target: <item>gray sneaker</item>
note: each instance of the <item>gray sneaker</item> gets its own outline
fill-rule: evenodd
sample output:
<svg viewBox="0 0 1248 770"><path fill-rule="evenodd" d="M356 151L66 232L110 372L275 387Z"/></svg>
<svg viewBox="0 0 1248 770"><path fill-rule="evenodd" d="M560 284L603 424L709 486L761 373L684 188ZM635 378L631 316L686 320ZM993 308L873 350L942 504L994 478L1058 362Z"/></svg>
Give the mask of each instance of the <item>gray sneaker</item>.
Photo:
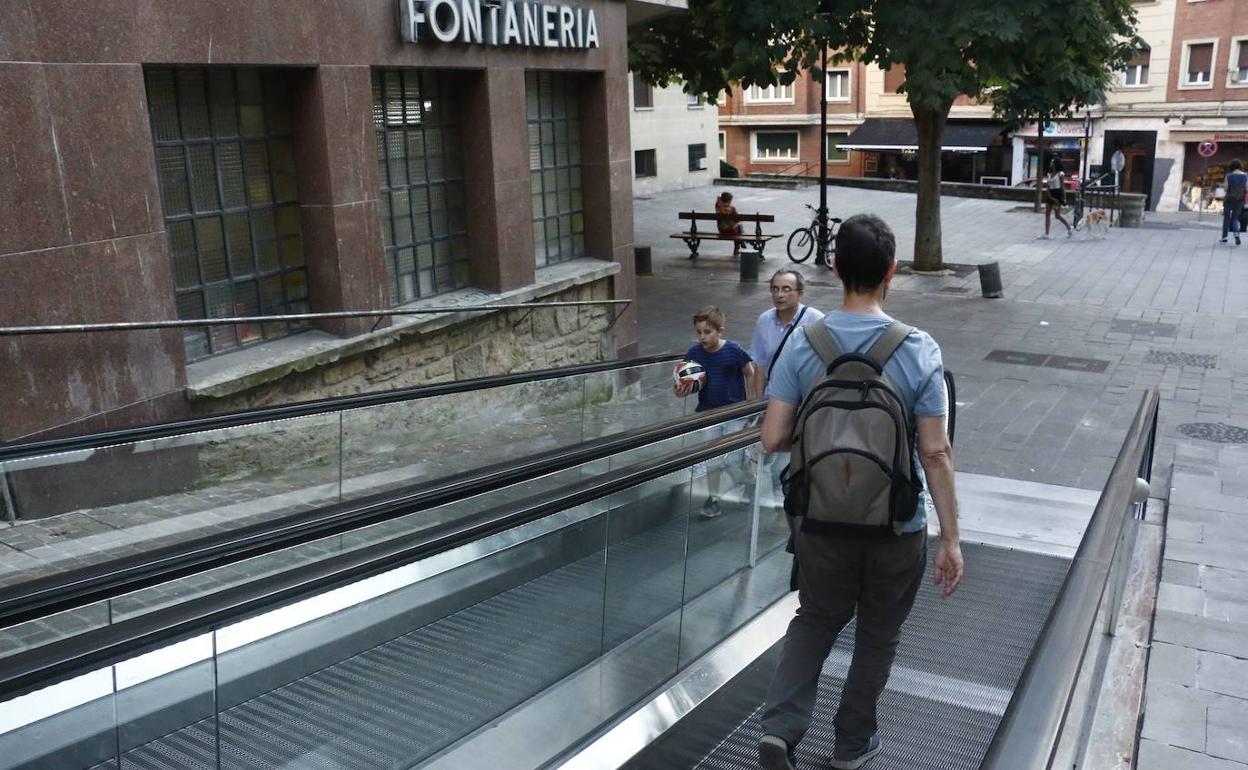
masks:
<svg viewBox="0 0 1248 770"><path fill-rule="evenodd" d="M872 736L863 750L854 756L844 756L838 748L830 762L830 767L840 770L856 770L864 765L881 751L881 741L878 734Z"/></svg>
<svg viewBox="0 0 1248 770"><path fill-rule="evenodd" d="M772 735L764 735L761 739L759 745L760 762L764 770L796 770L796 764L792 750L782 738Z"/></svg>

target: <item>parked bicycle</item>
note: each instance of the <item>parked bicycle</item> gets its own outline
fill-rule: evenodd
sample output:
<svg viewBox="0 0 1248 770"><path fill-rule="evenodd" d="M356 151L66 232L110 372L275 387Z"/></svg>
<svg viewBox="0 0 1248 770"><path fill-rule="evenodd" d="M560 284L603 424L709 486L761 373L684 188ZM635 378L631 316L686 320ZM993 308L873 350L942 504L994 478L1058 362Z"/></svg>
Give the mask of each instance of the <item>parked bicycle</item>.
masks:
<svg viewBox="0 0 1248 770"><path fill-rule="evenodd" d="M809 204L804 205L815 214L810 226L797 229L791 233L787 242L788 257L795 263L801 263L807 260L813 252L818 239L820 220L819 210ZM832 256L835 250L835 235L842 221L840 218L832 217L827 219L826 234L826 239L824 251L830 265Z"/></svg>

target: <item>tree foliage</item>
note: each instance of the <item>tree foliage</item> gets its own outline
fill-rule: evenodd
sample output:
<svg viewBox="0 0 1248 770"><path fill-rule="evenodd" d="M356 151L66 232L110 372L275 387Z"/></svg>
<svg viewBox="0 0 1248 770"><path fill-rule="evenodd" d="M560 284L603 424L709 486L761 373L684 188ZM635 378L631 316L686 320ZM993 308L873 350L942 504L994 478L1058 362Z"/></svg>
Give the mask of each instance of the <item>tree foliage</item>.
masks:
<svg viewBox="0 0 1248 770"><path fill-rule="evenodd" d="M997 116L1012 126L1034 118L1062 114L1101 101L1115 71L1121 68L1140 43L1135 34L1135 14L1131 0L747 0L690 0L688 13L668 16L630 34L630 67L645 80L657 86L684 80L686 91L714 96L734 83L744 87L792 82L805 69L820 79L819 58L823 43L840 52L835 59L855 58L883 68L904 65L907 76L901 90L906 94L919 132L920 189L917 204L916 264L930 268L940 267L939 162L944 123L957 97L990 98Z"/></svg>

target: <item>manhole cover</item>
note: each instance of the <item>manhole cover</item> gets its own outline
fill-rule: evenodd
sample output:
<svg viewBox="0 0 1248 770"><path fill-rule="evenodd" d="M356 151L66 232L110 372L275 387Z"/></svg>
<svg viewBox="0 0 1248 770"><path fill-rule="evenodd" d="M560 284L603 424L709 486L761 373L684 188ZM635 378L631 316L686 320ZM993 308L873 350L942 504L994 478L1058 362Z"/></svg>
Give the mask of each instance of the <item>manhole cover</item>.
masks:
<svg viewBox="0 0 1248 770"><path fill-rule="evenodd" d="M1217 368L1217 356L1212 354L1199 354L1170 351L1150 350L1144 363L1158 364L1169 366L1187 366L1208 369Z"/></svg>
<svg viewBox="0 0 1248 770"><path fill-rule="evenodd" d="M1189 437L1217 443L1229 444L1248 443L1248 429L1222 423L1186 423L1178 426L1178 431L1183 435Z"/></svg>

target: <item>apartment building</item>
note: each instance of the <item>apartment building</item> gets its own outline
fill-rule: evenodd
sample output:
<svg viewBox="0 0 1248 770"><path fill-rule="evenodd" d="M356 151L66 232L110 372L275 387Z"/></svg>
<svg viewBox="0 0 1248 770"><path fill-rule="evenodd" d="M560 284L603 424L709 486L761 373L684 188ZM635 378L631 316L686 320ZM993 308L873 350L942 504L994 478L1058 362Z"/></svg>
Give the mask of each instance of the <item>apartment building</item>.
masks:
<svg viewBox="0 0 1248 770"><path fill-rule="evenodd" d="M755 173L788 175L818 173L821 84L808 76L799 76L792 84L763 87L735 88L720 98L719 105L719 158L737 169L742 176ZM866 92L864 81L865 67L857 61L829 67L827 95L828 131L827 157L829 174L835 176L861 176L868 173L862 153L851 153L841 145L864 121Z"/></svg>
<svg viewBox="0 0 1248 770"><path fill-rule="evenodd" d="M658 192L710 185L719 172L719 160L715 151L718 131L718 110L701 96L685 94L680 84L657 88L647 85L635 76L630 77L629 94L631 107L630 132L633 157L633 195L650 195Z"/></svg>

